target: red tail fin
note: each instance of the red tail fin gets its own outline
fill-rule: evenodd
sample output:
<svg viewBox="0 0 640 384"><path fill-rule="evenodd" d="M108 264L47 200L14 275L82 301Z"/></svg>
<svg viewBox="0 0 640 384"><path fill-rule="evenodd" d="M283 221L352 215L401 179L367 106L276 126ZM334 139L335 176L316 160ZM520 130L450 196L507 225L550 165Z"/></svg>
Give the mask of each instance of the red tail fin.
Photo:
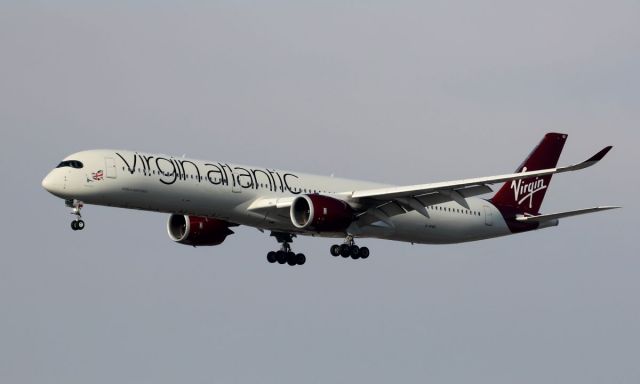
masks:
<svg viewBox="0 0 640 384"><path fill-rule="evenodd" d="M491 200L494 205L514 208L517 212L534 214L538 214L547 189L551 179L551 175L546 176L512 181L506 182ZM516 173L527 171L555 168L568 135L559 133L548 133L517 170Z"/></svg>

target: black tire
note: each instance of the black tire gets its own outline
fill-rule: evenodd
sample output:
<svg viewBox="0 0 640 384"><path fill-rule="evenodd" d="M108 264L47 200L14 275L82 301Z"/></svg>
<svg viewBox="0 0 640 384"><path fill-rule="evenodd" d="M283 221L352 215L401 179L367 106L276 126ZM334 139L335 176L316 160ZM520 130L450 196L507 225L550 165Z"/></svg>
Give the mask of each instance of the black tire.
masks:
<svg viewBox="0 0 640 384"><path fill-rule="evenodd" d="M276 261L280 264L285 264L287 260L287 256L286 252L282 251L278 251L276 254Z"/></svg>
<svg viewBox="0 0 640 384"><path fill-rule="evenodd" d="M71 229L75 231L79 230L78 229L77 225L77 221L72 221L71 224Z"/></svg>
<svg viewBox="0 0 640 384"><path fill-rule="evenodd" d="M357 245L353 245L349 247L349 250L350 254L353 258L357 258L359 253L359 249L360 249Z"/></svg>
<svg viewBox="0 0 640 384"><path fill-rule="evenodd" d="M341 248L340 245L335 244L330 247L330 251L331 255L335 257L340 256L341 252Z"/></svg>
<svg viewBox="0 0 640 384"><path fill-rule="evenodd" d="M269 251L267 255L267 259L269 263L275 263L277 261L276 252L272 251Z"/></svg>
<svg viewBox="0 0 640 384"><path fill-rule="evenodd" d="M350 255L349 249L349 245L345 244L342 244L340 247L340 255L345 258L349 257Z"/></svg>
<svg viewBox="0 0 640 384"><path fill-rule="evenodd" d="M370 253L369 249L366 247L361 247L359 251L359 257L363 259L365 259L369 257Z"/></svg>
<svg viewBox="0 0 640 384"><path fill-rule="evenodd" d="M292 252L288 252L287 255L287 264L291 266L293 266L297 264L297 259L296 255Z"/></svg>
<svg viewBox="0 0 640 384"><path fill-rule="evenodd" d="M78 220L76 225L78 230L83 230L85 226L85 222L82 220Z"/></svg>
<svg viewBox="0 0 640 384"><path fill-rule="evenodd" d="M297 265L304 265L306 261L306 257L304 254L300 253L296 255L296 261Z"/></svg>

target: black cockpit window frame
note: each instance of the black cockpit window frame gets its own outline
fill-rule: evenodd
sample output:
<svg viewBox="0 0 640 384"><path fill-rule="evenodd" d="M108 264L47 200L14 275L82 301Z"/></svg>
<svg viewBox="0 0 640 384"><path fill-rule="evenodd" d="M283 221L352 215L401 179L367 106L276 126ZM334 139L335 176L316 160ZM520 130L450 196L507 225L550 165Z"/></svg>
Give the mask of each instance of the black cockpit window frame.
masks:
<svg viewBox="0 0 640 384"><path fill-rule="evenodd" d="M66 161L62 161L56 168L70 167L73 168L78 169L82 169L83 167L83 163L77 160L64 160Z"/></svg>

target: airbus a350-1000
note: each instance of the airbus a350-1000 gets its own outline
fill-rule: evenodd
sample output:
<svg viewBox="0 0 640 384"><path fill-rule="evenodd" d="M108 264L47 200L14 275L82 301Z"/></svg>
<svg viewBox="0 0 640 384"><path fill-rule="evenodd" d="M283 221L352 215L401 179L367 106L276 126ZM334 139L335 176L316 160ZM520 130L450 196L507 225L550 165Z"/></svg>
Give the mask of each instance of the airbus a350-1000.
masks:
<svg viewBox="0 0 640 384"><path fill-rule="evenodd" d="M169 238L179 243L194 246L211 246L221 244L234 226L243 225L270 232L281 245L279 250L268 252L267 259L272 263L299 265L306 263L306 256L292 251L291 244L297 234L345 239L329 248L332 255L360 259L369 258L369 248L355 245L355 239L374 238L428 244L441 244L474 241L556 226L561 218L610 209L618 207L605 206L548 214L539 213L541 205L553 174L579 170L592 166L602 159L612 147L607 147L582 163L557 168L557 163L567 138L566 134L548 133L515 173L493 176L406 186L394 186L264 168L120 150L87 150L70 155L46 176L42 184L47 191L64 200L76 218L71 224L72 230L81 230L86 226L80 215L83 204L90 204L170 213L167 225ZM477 198L493 191L488 185L504 183L492 198Z"/></svg>

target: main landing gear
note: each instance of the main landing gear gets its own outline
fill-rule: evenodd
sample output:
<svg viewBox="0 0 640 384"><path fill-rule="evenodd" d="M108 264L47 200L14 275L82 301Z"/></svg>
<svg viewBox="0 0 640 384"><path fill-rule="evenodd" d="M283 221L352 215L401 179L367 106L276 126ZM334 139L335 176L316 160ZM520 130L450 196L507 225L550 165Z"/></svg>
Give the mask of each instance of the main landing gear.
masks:
<svg viewBox="0 0 640 384"><path fill-rule="evenodd" d="M71 214L76 216L76 219L71 222L71 229L75 231L82 230L85 228L85 222L81 218L81 210L84 204L80 201L74 199L72 200L66 200L65 202L66 206L72 208Z"/></svg>
<svg viewBox="0 0 640 384"><path fill-rule="evenodd" d="M269 263L287 264L291 266L302 265L306 262L306 258L304 254L300 253L297 254L292 251L290 244L293 240L294 235L287 233L272 233L271 236L274 236L278 242L282 244L280 251L272 251L267 254L267 259Z"/></svg>
<svg viewBox="0 0 640 384"><path fill-rule="evenodd" d="M369 257L370 253L369 249L366 247L358 247L355 243L353 236L349 235L346 238L343 244L339 245L336 244L331 246L330 252L334 257L341 256L345 258L351 257L353 259L365 259Z"/></svg>

